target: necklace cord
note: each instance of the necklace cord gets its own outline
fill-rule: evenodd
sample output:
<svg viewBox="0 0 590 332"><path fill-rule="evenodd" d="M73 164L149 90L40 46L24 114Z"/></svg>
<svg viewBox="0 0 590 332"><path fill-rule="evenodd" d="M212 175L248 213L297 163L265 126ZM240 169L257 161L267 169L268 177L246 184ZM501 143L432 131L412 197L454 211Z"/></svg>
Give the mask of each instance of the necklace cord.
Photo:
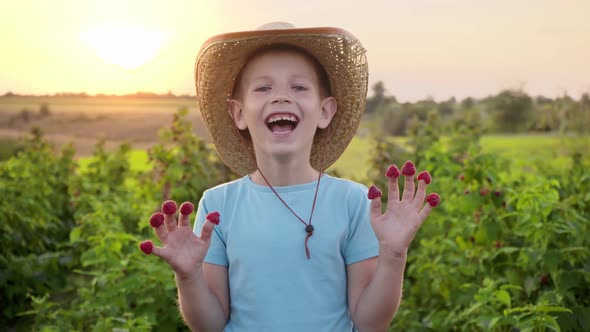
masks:
<svg viewBox="0 0 590 332"><path fill-rule="evenodd" d="M257 165L255 153L238 129L235 125L235 120L233 116L233 113L229 112L234 124L233 129L234 129L244 145L250 153L256 165L257 169L266 183L275 195L283 204L300 222L304 224L307 233L304 244L305 244L306 258L310 260L310 252L308 246L308 240L313 235L314 229L312 225L312 219L316 204L320 181L321 178L324 173L324 170L326 151L322 151L321 158L320 169L310 215L308 223L307 223L296 213L288 205L281 197L267 179ZM330 132L330 123L327 127L327 137L326 146L322 147L322 150L329 146Z"/></svg>

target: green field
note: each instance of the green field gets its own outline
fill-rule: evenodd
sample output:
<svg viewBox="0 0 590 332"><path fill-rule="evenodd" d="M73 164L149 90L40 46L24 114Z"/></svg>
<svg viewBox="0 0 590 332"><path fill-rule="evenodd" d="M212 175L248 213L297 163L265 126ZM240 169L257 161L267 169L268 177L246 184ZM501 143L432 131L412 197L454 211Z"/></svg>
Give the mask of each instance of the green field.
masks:
<svg viewBox="0 0 590 332"><path fill-rule="evenodd" d="M521 169L534 169L545 166L550 167L563 168L567 166L568 159L569 143L564 143L559 136L549 135L488 135L481 138L481 144L483 152L498 152L501 156L511 159L514 167ZM343 155L333 166L345 177L363 177L366 173L368 167L367 162L372 145L368 138L363 138L355 137ZM406 139L405 137L397 137L393 139L402 145Z"/></svg>
<svg viewBox="0 0 590 332"><path fill-rule="evenodd" d="M565 142L560 136L546 135L488 135L481 138L483 152L496 152L512 161L512 166L521 171L534 171L540 167L551 167L562 169L567 166L569 161L568 152L571 143ZM340 158L329 170L336 169L344 178L363 178L366 174L370 152L373 147L368 138L354 137L347 149ZM136 170L145 170L150 168L146 151L142 150L132 150L130 157L132 168ZM89 158L82 158L79 165L83 167L89 162ZM406 137L395 137L394 140L401 144L405 141Z"/></svg>

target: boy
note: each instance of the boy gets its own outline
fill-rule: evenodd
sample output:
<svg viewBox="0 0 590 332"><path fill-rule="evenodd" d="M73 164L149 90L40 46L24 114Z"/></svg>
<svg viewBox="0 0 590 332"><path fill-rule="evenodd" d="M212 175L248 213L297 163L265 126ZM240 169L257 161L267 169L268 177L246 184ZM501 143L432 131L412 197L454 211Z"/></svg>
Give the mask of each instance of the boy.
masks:
<svg viewBox="0 0 590 332"><path fill-rule="evenodd" d="M258 30L220 35L208 40L200 50L196 65L197 94L202 115L218 152L226 164L244 177L238 180L207 190L199 202L194 231L187 217L193 211L191 203L183 203L177 224L175 216L176 204L171 201L163 203L163 213L154 214L151 221L164 248L142 245L142 251L162 257L174 269L182 315L190 328L199 331L386 331L399 305L407 250L416 232L439 198L436 194L426 195L426 185L431 182L428 172L420 172L417 191L414 182L415 167L409 161L400 171L405 177L405 189L401 196L397 184L400 172L394 164L385 172L389 179L389 199L387 211L382 214L379 190L327 175L322 172L339 157L353 137L363 112L367 89L368 71L364 49L356 39L346 31L333 28L296 29L288 26L269 25Z"/></svg>

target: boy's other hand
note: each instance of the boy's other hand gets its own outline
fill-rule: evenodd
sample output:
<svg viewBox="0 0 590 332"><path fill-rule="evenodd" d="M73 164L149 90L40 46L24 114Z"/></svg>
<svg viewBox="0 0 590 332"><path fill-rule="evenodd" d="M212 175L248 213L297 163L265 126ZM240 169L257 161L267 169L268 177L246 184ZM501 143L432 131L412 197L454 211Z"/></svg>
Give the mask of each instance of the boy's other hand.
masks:
<svg viewBox="0 0 590 332"><path fill-rule="evenodd" d="M191 276L200 268L209 247L214 225L219 223L219 214L215 212L208 215L201 232L201 236L197 236L190 225L189 216L194 210L193 204L189 202L184 202L181 206L177 222L176 214L176 203L173 201L167 201L162 204L162 212L157 212L150 218L150 222L163 246L161 247L153 246L150 241L145 241L140 245L140 249L147 254L151 253L164 259L170 266L178 276L182 278Z"/></svg>
<svg viewBox="0 0 590 332"><path fill-rule="evenodd" d="M385 174L389 178L388 199L387 210L382 214L381 201L381 193L374 185L370 189L368 195L371 200L371 223L380 245L380 255L388 255L392 258L405 258L410 244L418 230L431 211L440 202L440 197L434 193L426 195L426 190L432 179L427 171L421 172L418 176L418 186L416 191L414 177L416 170L412 161L407 161L402 168L401 173L395 165L391 165ZM404 188L401 198L398 181L401 174L406 178Z"/></svg>

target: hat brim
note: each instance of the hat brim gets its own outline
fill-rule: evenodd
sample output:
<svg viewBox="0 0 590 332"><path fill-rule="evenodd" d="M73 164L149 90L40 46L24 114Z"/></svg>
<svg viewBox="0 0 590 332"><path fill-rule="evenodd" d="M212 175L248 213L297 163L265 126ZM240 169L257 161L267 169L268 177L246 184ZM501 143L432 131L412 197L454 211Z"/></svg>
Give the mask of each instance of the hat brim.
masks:
<svg viewBox="0 0 590 332"><path fill-rule="evenodd" d="M209 131L210 138L223 161L232 169L240 175L250 174L256 170L256 162L253 157L253 147L251 142L241 137L228 111L228 100L230 99L236 78L249 56L259 48L274 44L290 45L303 49L315 58L324 68L330 82L331 91L337 102L337 111L327 129L318 129L314 138L310 159L311 165L317 169L325 169L334 163L344 151L352 139L359 125L365 106L368 82L368 67L365 50L358 40L347 31L337 28L301 28L297 29L261 30L228 33L215 36L207 40L202 46L195 63L196 94L202 118Z"/></svg>

